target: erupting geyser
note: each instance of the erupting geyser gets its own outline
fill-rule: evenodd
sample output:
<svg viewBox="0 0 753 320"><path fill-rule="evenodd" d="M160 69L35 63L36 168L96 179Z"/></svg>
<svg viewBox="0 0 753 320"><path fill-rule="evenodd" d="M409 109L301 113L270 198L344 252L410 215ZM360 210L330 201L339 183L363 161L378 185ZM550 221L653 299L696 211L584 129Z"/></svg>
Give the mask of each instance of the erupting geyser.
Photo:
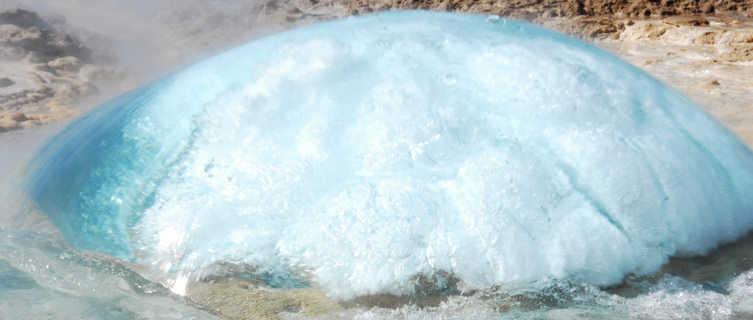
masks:
<svg viewBox="0 0 753 320"><path fill-rule="evenodd" d="M25 190L73 245L154 266L169 273L194 274L218 261L248 264L260 272L315 282L337 297L377 293L411 294L416 275L452 274L467 288L480 288L511 281L526 281L549 277L574 279L600 285L619 282L626 273L652 272L673 255L704 253L721 243L731 241L753 228L753 154L733 135L681 95L620 60L585 43L522 23L478 16L420 12L395 12L325 23L268 37L217 55L117 99L85 115L48 142L31 165Z"/></svg>

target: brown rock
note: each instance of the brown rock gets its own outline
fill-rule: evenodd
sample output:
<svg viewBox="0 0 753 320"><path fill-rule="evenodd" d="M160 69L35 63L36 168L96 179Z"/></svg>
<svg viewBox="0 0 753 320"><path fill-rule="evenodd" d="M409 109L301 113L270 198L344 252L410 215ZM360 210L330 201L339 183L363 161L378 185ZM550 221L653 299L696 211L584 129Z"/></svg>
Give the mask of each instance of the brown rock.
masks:
<svg viewBox="0 0 753 320"><path fill-rule="evenodd" d="M725 32L717 30L716 30L712 31L709 31L704 33L699 37L693 39L693 43L708 45L711 45L716 44L721 35Z"/></svg>
<svg viewBox="0 0 753 320"><path fill-rule="evenodd" d="M725 58L728 62L739 63L749 62L753 61L753 46L749 46L747 47L736 47L732 49L732 52L726 55Z"/></svg>

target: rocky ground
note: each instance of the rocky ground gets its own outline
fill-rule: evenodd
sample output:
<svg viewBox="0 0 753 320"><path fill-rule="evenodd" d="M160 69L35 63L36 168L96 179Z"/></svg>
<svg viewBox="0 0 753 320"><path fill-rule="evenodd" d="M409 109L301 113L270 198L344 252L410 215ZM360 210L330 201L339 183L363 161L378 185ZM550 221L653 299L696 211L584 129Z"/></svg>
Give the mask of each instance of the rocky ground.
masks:
<svg viewBox="0 0 753 320"><path fill-rule="evenodd" d="M753 146L753 20L737 14L722 15L718 14L711 16L696 15L667 17L661 20L635 20L621 32L619 40L609 40L595 41L597 45L610 51L681 91L713 115L745 141L749 146Z"/></svg>
<svg viewBox="0 0 753 320"><path fill-rule="evenodd" d="M118 74L118 68L97 63L97 58L94 53L75 38L62 31L61 21L53 19L43 19L33 11L15 9L0 12L0 132L43 124L54 120L74 116L80 112L73 106L84 97L97 93L97 83L105 79L112 78Z"/></svg>

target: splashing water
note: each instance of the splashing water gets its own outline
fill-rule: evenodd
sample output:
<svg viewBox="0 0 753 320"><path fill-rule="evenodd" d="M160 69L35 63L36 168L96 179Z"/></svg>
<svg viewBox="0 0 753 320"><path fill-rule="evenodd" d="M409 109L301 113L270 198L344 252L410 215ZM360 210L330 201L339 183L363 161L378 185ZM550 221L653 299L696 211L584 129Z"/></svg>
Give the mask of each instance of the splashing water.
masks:
<svg viewBox="0 0 753 320"><path fill-rule="evenodd" d="M502 284L535 282L544 279L572 280L599 286L619 283L625 275L653 273L672 256L703 254L750 231L753 225L753 155L738 139L680 94L614 57L585 43L522 23L468 15L398 11L326 23L268 37L208 59L103 105L66 128L39 150L26 181L26 191L73 246L107 253L142 264L176 278L175 289L223 264L250 266L261 280L276 287L318 286L337 299L373 294L416 295L416 277L431 279L441 292L479 290Z"/></svg>

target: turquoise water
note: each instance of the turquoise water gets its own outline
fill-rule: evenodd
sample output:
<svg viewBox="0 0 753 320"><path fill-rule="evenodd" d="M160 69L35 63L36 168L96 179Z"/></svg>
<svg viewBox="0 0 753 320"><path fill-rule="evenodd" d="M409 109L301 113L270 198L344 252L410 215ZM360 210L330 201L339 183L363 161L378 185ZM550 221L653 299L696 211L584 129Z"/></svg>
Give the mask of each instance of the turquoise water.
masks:
<svg viewBox="0 0 753 320"><path fill-rule="evenodd" d="M65 262L66 268L121 280L131 288L144 277L160 282L180 296L193 282L241 268L245 279L273 291L310 286L341 302L368 297L398 296L444 300L424 306L368 304L327 313L322 317L391 318L483 317L558 318L576 317L721 318L747 315L751 284L748 267L726 269L715 279L652 275L673 256L703 255L753 229L753 201L746 193L753 185L753 154L732 134L680 94L616 58L582 42L519 22L477 16L420 12L396 12L349 19L300 29L259 40L203 61L114 100L85 115L46 142L31 162L25 182L26 193L73 248L64 249L76 255L95 250L118 258L100 258L131 271L121 260L140 265L138 273L112 272ZM10 262L10 256L37 249L37 241L7 241L7 271L15 290L49 291L47 282L28 275L41 265ZM171 294L154 295L126 290L125 296L176 302L173 312L196 312ZM85 298L97 284L83 285L73 290ZM729 259L748 259L737 250Z"/></svg>

